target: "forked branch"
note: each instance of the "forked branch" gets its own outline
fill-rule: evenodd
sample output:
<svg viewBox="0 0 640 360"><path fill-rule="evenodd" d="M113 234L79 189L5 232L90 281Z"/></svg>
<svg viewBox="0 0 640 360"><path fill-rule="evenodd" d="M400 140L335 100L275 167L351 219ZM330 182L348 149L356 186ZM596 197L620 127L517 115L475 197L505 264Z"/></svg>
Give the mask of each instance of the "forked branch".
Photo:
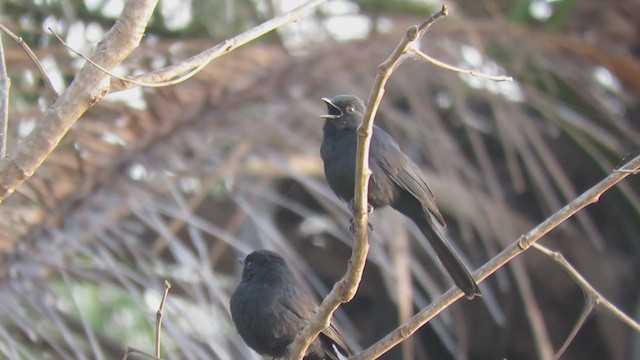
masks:
<svg viewBox="0 0 640 360"><path fill-rule="evenodd" d="M529 248L545 235L585 207L598 201L601 195L628 176L640 170L640 157L639 155L618 169L614 170L611 174L565 206L527 233L523 235L474 273L474 279L479 283L491 275L517 256ZM462 292L456 288L452 288L427 307L419 312L408 321L361 353L351 358L355 360L375 359L412 334L462 296ZM609 307L605 307L617 316L616 312Z"/></svg>
<svg viewBox="0 0 640 360"><path fill-rule="evenodd" d="M322 331L329 326L333 314L341 304L348 302L355 296L362 276L369 248L367 233L368 225L367 203L368 193L368 184L371 173L368 167L369 150L372 133L374 118L383 95L386 82L397 67L403 60L405 55L410 51L412 43L424 35L426 31L435 21L447 15L447 9L445 5L436 13L419 25L409 28L400 42L387 60L379 66L374 85L369 96L368 103L363 122L357 133L356 173L355 194L353 206L354 243L351 257L348 263L346 272L342 279L335 284L330 293L326 296L315 315L298 335L290 348L290 360L301 360L308 347L318 335Z"/></svg>

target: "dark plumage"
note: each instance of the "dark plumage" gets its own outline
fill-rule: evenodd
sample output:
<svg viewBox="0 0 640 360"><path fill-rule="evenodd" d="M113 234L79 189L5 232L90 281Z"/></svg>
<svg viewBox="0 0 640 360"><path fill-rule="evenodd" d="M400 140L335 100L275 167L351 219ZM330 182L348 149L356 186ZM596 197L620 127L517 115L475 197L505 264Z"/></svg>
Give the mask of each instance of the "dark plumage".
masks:
<svg viewBox="0 0 640 360"><path fill-rule="evenodd" d="M369 154L369 167L372 172L368 190L368 203L375 208L388 205L413 220L421 231L430 241L442 263L457 285L469 299L481 294L479 288L436 224L446 226L436 205L434 196L427 184L418 166L401 151L396 141L384 130L374 125ZM325 119L321 149L325 175L330 187L340 198L351 203L354 197L356 148L357 144L356 132L364 117L365 105L361 99L350 95L339 95L330 99L322 98L328 108L328 115L321 116Z"/></svg>
<svg viewBox="0 0 640 360"><path fill-rule="evenodd" d="M285 356L296 335L307 323L309 318L315 313L317 306L311 295L296 279L282 257L273 251L259 250L251 253L242 262L244 266L241 281L230 298L231 315L237 330L247 345L260 354L276 358ZM309 360L338 360L337 349L345 356L350 356L349 349L335 328L331 326L324 330L310 346L304 359Z"/></svg>

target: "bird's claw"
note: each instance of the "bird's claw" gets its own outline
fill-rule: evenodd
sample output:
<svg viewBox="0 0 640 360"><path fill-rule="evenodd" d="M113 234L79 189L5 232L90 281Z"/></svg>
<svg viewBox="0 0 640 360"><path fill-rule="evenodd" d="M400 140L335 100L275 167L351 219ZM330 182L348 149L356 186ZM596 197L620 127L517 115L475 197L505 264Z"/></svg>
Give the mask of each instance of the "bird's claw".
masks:
<svg viewBox="0 0 640 360"><path fill-rule="evenodd" d="M374 229L373 225L371 223L367 222L367 233L369 234L373 233ZM349 229L352 234L355 234L355 228L353 219L350 219L350 224Z"/></svg>
<svg viewBox="0 0 640 360"><path fill-rule="evenodd" d="M355 207L354 200L353 198L350 202L349 200L348 206L351 213L353 213ZM367 214L371 214L373 212L374 208L373 206L367 203L367 209L366 207Z"/></svg>

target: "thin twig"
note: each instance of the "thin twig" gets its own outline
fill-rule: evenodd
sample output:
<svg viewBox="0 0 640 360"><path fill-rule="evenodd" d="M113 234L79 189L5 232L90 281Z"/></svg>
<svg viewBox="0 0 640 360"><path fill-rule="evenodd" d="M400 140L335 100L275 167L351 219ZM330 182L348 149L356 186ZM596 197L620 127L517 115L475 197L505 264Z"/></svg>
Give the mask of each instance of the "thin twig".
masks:
<svg viewBox="0 0 640 360"><path fill-rule="evenodd" d="M8 35L24 49L24 50L40 72L46 87L53 95L53 102L57 99L59 95L52 83L49 77L41 63L35 54L25 42L22 38L18 36L5 26L0 23L0 29Z"/></svg>
<svg viewBox="0 0 640 360"><path fill-rule="evenodd" d="M156 357L153 355L138 349L130 347L127 347L126 351L122 359L123 360L127 360L130 354L137 353L152 359L159 360L161 360L157 357Z"/></svg>
<svg viewBox="0 0 640 360"><path fill-rule="evenodd" d="M160 354L161 350L161 332L164 309L169 290L171 287L170 281L164 280L164 290L162 298L158 309L156 315L156 350L155 354L158 359L162 356Z"/></svg>
<svg viewBox="0 0 640 360"><path fill-rule="evenodd" d="M607 177L562 208L533 229L522 236L474 273L474 279L479 283L491 275L514 258L523 252L549 232L585 207L598 201L601 195L633 172L640 170L640 157L639 155L618 169L622 171L615 170ZM383 354L413 333L463 295L462 291L454 287L449 290L424 309L412 317L410 321L402 325L367 349L352 358L354 360L374 359ZM629 318L607 302L602 305L621 319ZM633 324L624 319L626 324Z"/></svg>
<svg viewBox="0 0 640 360"><path fill-rule="evenodd" d="M478 77L490 80L496 82L505 82L503 81L512 82L513 78L509 76L497 76L489 75L470 70L459 68L443 62L436 59L428 55L420 50L414 46L412 49L414 53L420 57L424 60L437 66L454 72L466 74L471 76Z"/></svg>
<svg viewBox="0 0 640 360"><path fill-rule="evenodd" d="M376 79L368 100L368 104L363 121L357 132L356 175L353 206L354 243L351 257L347 265L347 269L342 279L337 282L319 307L315 315L301 332L296 337L290 348L290 360L301 360L308 347L323 329L329 326L333 314L341 304L350 301L356 294L362 275L369 247L367 236L368 224L367 204L368 192L368 184L371 172L368 166L369 149L375 115L384 93L384 88L387 81L396 67L402 62L403 56L410 49L411 43L415 41L436 21L447 14L447 9L444 5L441 10L419 25L409 28L403 38L386 61L378 67Z"/></svg>
<svg viewBox="0 0 640 360"><path fill-rule="evenodd" d="M578 333L594 309L596 304L594 298L588 295L588 300L578 320L574 326L572 330L559 350L554 356L554 359L559 360L564 353ZM538 244L534 244L535 247Z"/></svg>
<svg viewBox="0 0 640 360"><path fill-rule="evenodd" d="M422 37L431 26L440 18L448 15L448 10L447 6L443 4L440 11L433 14L428 18L423 21L422 23L417 26L418 36L418 38Z"/></svg>
<svg viewBox="0 0 640 360"><path fill-rule="evenodd" d="M327 0L311 0L283 14L273 18L245 32L225 41L190 58L173 65L158 70L143 74L124 78L118 77L114 77L119 81L112 81L109 88L109 92L116 92L126 90L136 85L140 86L155 87L173 85L190 78L196 74L213 60L234 50L246 44L251 41L264 35L287 23L296 21L304 14Z"/></svg>
<svg viewBox="0 0 640 360"><path fill-rule="evenodd" d="M1 35L0 37L0 159L5 158L7 146L8 126L8 105L9 101L10 79L9 79L6 67L3 45Z"/></svg>
<svg viewBox="0 0 640 360"><path fill-rule="evenodd" d="M117 75L101 66L82 53L76 50L66 43L54 30L49 27L48 29L56 38L61 44L71 51L85 60L98 69L111 77L137 86L154 88L163 87L174 85L186 80L193 76L206 66L209 62L225 53L230 51L229 49L231 44L229 40L226 41L216 46L215 51L211 53L209 58L197 67L177 78L167 81L152 83L142 82L134 80L131 78L124 77Z"/></svg>
<svg viewBox="0 0 640 360"><path fill-rule="evenodd" d="M592 286L563 256L560 252L553 251L539 244L532 244L536 249L551 257L555 261L566 270L573 279L574 279L587 295L595 299L596 306L601 306L610 312L620 320L638 332L640 332L640 324L628 316L614 305ZM630 174L627 172L617 172L620 174Z"/></svg>
<svg viewBox="0 0 640 360"><path fill-rule="evenodd" d="M155 352L155 356L146 352L131 347L127 347L126 351L123 357L123 360L127 360L130 354L137 353L153 359L159 360L161 355L161 330L164 308L168 295L171 285L169 281L165 280L164 283L164 288L163 295L160 302L156 315L156 333Z"/></svg>

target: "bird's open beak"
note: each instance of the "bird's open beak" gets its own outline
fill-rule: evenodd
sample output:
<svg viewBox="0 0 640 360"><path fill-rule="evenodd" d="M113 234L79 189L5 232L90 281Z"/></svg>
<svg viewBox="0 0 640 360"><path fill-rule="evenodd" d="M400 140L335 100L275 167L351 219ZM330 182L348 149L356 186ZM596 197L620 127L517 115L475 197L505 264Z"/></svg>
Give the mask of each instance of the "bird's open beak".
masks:
<svg viewBox="0 0 640 360"><path fill-rule="evenodd" d="M330 99L326 98L323 97L322 100L323 101L330 106L336 109L341 114L337 115L329 114L322 115L320 116L321 118L330 119L334 119L339 117L343 115L343 114L339 107L334 104Z"/></svg>

